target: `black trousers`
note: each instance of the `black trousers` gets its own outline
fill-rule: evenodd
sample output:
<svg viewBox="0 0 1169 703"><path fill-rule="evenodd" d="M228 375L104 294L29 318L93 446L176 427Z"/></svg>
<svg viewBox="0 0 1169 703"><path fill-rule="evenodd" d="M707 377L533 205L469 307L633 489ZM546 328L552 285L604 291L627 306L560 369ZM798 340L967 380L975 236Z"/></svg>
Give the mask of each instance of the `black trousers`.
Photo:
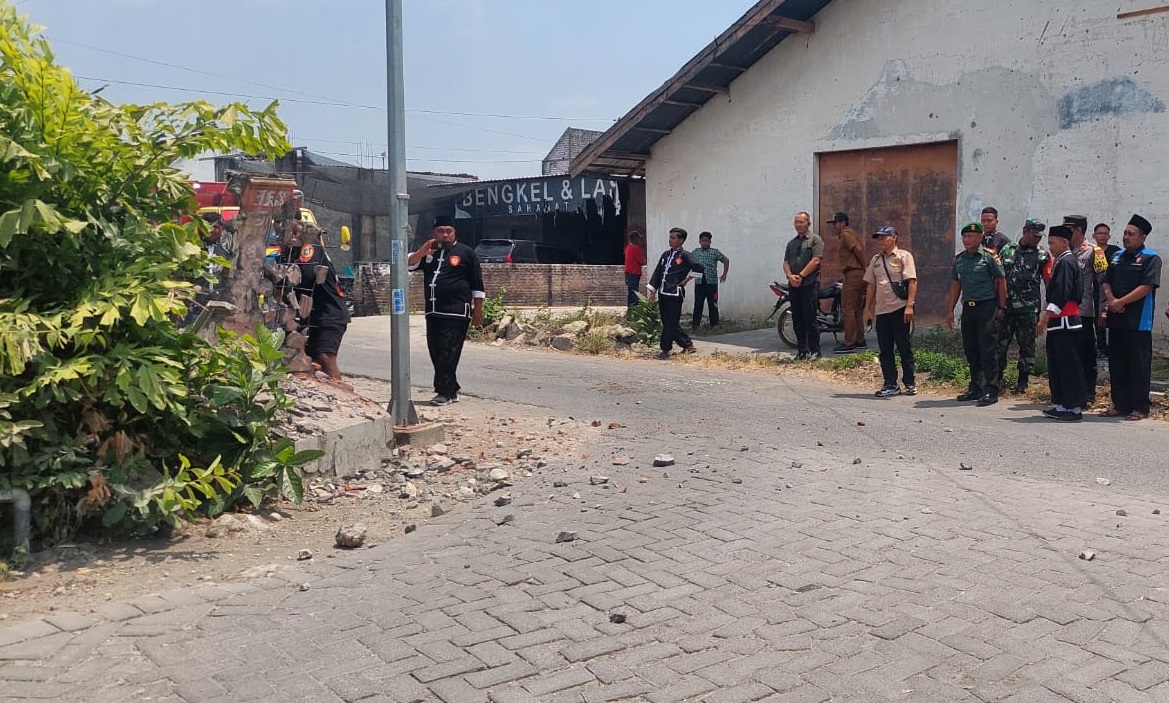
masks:
<svg viewBox="0 0 1169 703"><path fill-rule="evenodd" d="M1081 330L1048 330L1046 337L1046 347L1048 363L1048 379L1052 403L1067 409L1083 408L1087 403L1088 391L1084 381L1080 356ZM1093 360L1096 355L1093 349Z"/></svg>
<svg viewBox="0 0 1169 703"><path fill-rule="evenodd" d="M1094 398L1098 379L1096 352L1096 335L1095 331L1096 317L1082 317L1083 327L1079 333L1079 356L1085 385L1089 398Z"/></svg>
<svg viewBox="0 0 1169 703"><path fill-rule="evenodd" d="M995 318L996 309L996 301L988 300L969 305L967 301L962 302L961 331L964 351L971 375L969 390L981 394L987 394L998 397L1001 391L1001 376L999 372L997 345L998 322Z"/></svg>
<svg viewBox="0 0 1169 703"><path fill-rule="evenodd" d="M713 284L695 284L695 296L692 319L692 328L697 328L701 321L704 304L708 307L709 325L719 325L719 312L717 307L718 283Z"/></svg>
<svg viewBox="0 0 1169 703"><path fill-rule="evenodd" d="M915 386L915 360L912 346L911 327L904 319L904 308L892 312L877 315L875 319L875 328L879 350L879 359L885 387L895 387L897 383L897 367L894 355L894 346L901 359L902 369L902 383L907 386Z"/></svg>
<svg viewBox="0 0 1169 703"><path fill-rule="evenodd" d="M434 371L434 389L436 394L452 398L456 396L460 388L457 378L457 370L470 321L466 318L448 317L428 315L426 319L427 344Z"/></svg>
<svg viewBox="0 0 1169 703"><path fill-rule="evenodd" d="M1107 352L1108 346L1108 327L1098 324L1095 326L1096 332L1097 349L1100 351ZM1097 318L1097 322L1099 322L1099 318Z"/></svg>
<svg viewBox="0 0 1169 703"><path fill-rule="evenodd" d="M693 343L687 334L682 330L680 322L684 300L684 294L676 296L659 295L658 299L662 328L660 347L663 351L669 352L675 342L683 349L690 347Z"/></svg>
<svg viewBox="0 0 1169 703"><path fill-rule="evenodd" d="M1150 409L1149 393L1150 389L1151 359L1151 332L1123 329L1109 328L1109 365L1112 402L1115 409L1125 414L1136 411L1147 414Z"/></svg>
<svg viewBox="0 0 1169 703"><path fill-rule="evenodd" d="M818 280L808 281L804 280L800 287L790 287L789 292L789 297L791 301L792 323L797 341L797 353L802 354L820 354L820 336L816 322L816 312L818 301Z"/></svg>

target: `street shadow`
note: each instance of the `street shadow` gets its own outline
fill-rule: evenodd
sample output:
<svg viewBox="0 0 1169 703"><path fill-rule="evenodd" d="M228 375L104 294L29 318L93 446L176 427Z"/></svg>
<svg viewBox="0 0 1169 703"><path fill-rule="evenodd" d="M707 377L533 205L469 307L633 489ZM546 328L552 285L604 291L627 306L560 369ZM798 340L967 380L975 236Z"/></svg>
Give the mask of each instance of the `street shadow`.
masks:
<svg viewBox="0 0 1169 703"><path fill-rule="evenodd" d="M878 401L892 400L891 399L901 396L894 396L890 398L881 398L877 397L872 393L837 393L828 396L832 398L847 399L859 400Z"/></svg>
<svg viewBox="0 0 1169 703"><path fill-rule="evenodd" d="M976 407L975 401L958 401L954 399L940 399L938 400L919 400L914 403L914 407L923 409L938 408L949 408Z"/></svg>

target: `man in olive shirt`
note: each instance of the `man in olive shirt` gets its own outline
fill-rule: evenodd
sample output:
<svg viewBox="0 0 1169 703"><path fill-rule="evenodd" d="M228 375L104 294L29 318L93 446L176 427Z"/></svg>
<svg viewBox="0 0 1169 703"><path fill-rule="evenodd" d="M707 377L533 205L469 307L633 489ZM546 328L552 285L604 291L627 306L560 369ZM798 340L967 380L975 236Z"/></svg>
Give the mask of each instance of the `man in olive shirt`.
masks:
<svg viewBox="0 0 1169 703"><path fill-rule="evenodd" d="M818 301L819 270L824 251L824 240L810 230L810 215L806 212L798 212L792 222L797 235L787 244L783 264L783 270L788 282L792 313L792 321L797 340L797 360L815 359L820 356L820 337L816 322L816 309Z"/></svg>
<svg viewBox="0 0 1169 703"><path fill-rule="evenodd" d="M841 304L843 320L844 341L833 349L834 353L850 353L867 349L864 333L863 317L866 286L864 279L865 268L864 257L864 249L854 230L849 227L849 216L843 212L837 212L829 222L839 238L838 261L843 277Z"/></svg>
<svg viewBox="0 0 1169 703"><path fill-rule="evenodd" d="M1006 309L1007 292L1004 271L998 256L981 247L984 231L981 223L970 222L960 230L964 250L955 257L947 303L946 325L952 329L955 319L954 308L961 296L962 303L961 327L964 351L970 370L970 383L966 392L957 397L959 401L977 400L980 407L996 403L1001 390L1001 375L999 371L997 348L997 329Z"/></svg>

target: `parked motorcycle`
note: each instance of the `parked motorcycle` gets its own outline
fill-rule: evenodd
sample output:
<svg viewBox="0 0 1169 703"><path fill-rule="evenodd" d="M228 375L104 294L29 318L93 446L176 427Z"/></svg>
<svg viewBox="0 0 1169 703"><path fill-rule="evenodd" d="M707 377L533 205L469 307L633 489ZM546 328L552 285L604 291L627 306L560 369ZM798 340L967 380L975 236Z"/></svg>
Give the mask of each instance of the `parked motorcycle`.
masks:
<svg viewBox="0 0 1169 703"><path fill-rule="evenodd" d="M841 309L841 297L843 282L839 281L832 285L818 290L818 296L816 316L816 323L819 333L832 333L836 340L838 334L843 332L843 321ZM769 287L776 296L777 300L773 309L765 320L777 315L777 331L784 343L794 350L798 345L793 326L789 285L773 281Z"/></svg>

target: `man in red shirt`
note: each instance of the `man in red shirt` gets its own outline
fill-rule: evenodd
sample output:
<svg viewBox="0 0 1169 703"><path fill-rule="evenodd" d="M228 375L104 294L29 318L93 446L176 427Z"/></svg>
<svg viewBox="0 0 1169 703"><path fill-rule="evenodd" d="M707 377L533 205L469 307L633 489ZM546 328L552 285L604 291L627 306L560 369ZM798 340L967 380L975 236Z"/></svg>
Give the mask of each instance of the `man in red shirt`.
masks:
<svg viewBox="0 0 1169 703"><path fill-rule="evenodd" d="M646 257L643 237L639 231L633 231L629 234L628 243L624 252L624 265L625 281L627 289L627 307L632 308L639 304L638 292L643 269L646 264Z"/></svg>

